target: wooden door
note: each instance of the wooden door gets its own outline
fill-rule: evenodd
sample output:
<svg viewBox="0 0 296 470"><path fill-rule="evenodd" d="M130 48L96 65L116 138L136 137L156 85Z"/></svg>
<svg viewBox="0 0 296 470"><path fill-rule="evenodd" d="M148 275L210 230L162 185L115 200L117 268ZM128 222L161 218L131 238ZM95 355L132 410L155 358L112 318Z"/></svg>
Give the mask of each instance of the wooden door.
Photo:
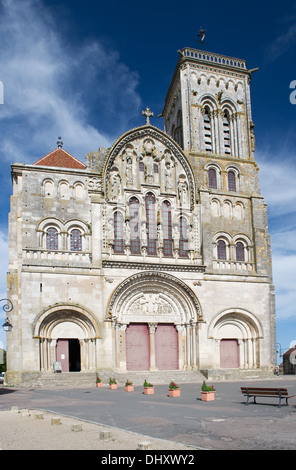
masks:
<svg viewBox="0 0 296 470"><path fill-rule="evenodd" d="M69 372L69 344L68 339L59 339L57 340L56 351L56 360L61 363L62 371L63 372Z"/></svg>
<svg viewBox="0 0 296 470"><path fill-rule="evenodd" d="M238 343L236 339L222 339L220 342L220 367L223 368L238 368L239 366L239 356Z"/></svg>
<svg viewBox="0 0 296 470"><path fill-rule="evenodd" d="M150 364L149 330L146 324L131 324L127 326L126 335L126 358L127 370L149 370Z"/></svg>
<svg viewBox="0 0 296 470"><path fill-rule="evenodd" d="M174 370L178 369L178 334L174 325L172 324L158 324L155 335L156 359L156 367L160 370Z"/></svg>

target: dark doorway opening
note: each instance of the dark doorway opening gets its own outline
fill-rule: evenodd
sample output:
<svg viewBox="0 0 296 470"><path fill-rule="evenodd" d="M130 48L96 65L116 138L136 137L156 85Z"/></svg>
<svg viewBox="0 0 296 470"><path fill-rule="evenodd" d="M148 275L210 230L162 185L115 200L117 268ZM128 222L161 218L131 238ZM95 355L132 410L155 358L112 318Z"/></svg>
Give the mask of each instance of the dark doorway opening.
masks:
<svg viewBox="0 0 296 470"><path fill-rule="evenodd" d="M81 369L81 359L80 348L80 344L78 339L69 339L69 371L72 372L80 371Z"/></svg>

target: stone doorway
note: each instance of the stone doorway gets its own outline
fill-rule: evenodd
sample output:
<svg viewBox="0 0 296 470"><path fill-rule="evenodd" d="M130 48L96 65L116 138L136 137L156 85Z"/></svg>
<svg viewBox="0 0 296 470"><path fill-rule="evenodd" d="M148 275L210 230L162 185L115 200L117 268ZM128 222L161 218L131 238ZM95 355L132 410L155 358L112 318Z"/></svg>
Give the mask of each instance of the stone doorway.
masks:
<svg viewBox="0 0 296 470"><path fill-rule="evenodd" d="M57 361L61 363L62 368L62 372L79 372L81 369L81 357L80 344L78 339L69 338L71 339L58 339L56 346L56 355Z"/></svg>

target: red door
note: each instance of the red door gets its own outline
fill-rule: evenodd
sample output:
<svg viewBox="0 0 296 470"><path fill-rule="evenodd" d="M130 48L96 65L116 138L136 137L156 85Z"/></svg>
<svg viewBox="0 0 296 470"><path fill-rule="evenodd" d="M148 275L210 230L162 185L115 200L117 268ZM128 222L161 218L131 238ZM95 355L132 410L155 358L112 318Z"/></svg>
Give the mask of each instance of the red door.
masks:
<svg viewBox="0 0 296 470"><path fill-rule="evenodd" d="M56 360L61 363L62 371L63 372L69 372L69 344L67 339L59 339L57 340L56 351Z"/></svg>
<svg viewBox="0 0 296 470"><path fill-rule="evenodd" d="M220 367L223 368L238 368L239 366L239 356L238 343L236 339L222 339L220 342Z"/></svg>
<svg viewBox="0 0 296 470"><path fill-rule="evenodd" d="M126 356L127 370L149 370L150 364L149 330L146 324L131 324L127 326L126 335Z"/></svg>
<svg viewBox="0 0 296 470"><path fill-rule="evenodd" d="M158 324L155 335L156 359L156 367L161 370L174 370L178 369L178 335L175 326L172 324Z"/></svg>

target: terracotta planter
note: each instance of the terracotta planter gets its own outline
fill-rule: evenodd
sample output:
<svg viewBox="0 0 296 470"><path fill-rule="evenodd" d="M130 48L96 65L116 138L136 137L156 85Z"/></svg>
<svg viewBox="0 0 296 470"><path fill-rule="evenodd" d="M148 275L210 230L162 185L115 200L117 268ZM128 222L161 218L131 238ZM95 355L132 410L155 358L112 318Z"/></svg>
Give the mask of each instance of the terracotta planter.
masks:
<svg viewBox="0 0 296 470"><path fill-rule="evenodd" d="M215 400L215 391L204 391L206 392L201 391L201 400L204 401L211 401Z"/></svg>
<svg viewBox="0 0 296 470"><path fill-rule="evenodd" d="M111 383L113 384L109 384L109 388L112 390L118 389L117 388L117 384Z"/></svg>
<svg viewBox="0 0 296 470"><path fill-rule="evenodd" d="M125 385L125 390L126 392L130 392L134 391L134 385Z"/></svg>
<svg viewBox="0 0 296 470"><path fill-rule="evenodd" d="M97 382L96 385L96 387L102 387L103 386L103 382Z"/></svg>
<svg viewBox="0 0 296 470"><path fill-rule="evenodd" d="M144 387L144 394L154 394L154 387Z"/></svg>
<svg viewBox="0 0 296 470"><path fill-rule="evenodd" d="M176 388L178 389L169 389L169 396L172 397L179 397L180 395L180 390L181 392L180 388Z"/></svg>

